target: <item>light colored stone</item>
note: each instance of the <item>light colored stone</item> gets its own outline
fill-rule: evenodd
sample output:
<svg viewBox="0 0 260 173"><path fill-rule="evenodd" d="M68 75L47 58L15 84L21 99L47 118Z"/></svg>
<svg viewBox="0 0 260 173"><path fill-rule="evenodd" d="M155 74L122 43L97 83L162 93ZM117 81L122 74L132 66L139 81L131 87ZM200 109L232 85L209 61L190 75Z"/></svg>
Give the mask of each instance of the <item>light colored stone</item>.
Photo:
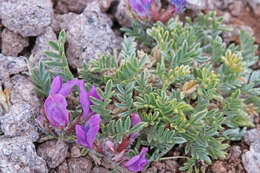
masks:
<svg viewBox="0 0 260 173"><path fill-rule="evenodd" d="M55 15L54 19L53 20L52 27L54 31L54 32L58 33L63 29L67 29L71 21L73 21L78 15L78 14L70 12L70 13L59 15Z"/></svg>
<svg viewBox="0 0 260 173"><path fill-rule="evenodd" d="M5 28L2 33L2 43L1 47L2 49L2 53L7 56L17 56L25 47L29 46L29 43L28 38L25 38L16 33L12 32Z"/></svg>
<svg viewBox="0 0 260 173"><path fill-rule="evenodd" d="M71 157L72 157L76 158L81 156L80 147L78 145L74 145L71 149Z"/></svg>
<svg viewBox="0 0 260 173"><path fill-rule="evenodd" d="M68 164L69 170L70 173L90 173L91 171L92 165L92 161L90 159L86 158L72 158L68 160Z"/></svg>
<svg viewBox="0 0 260 173"><path fill-rule="evenodd" d="M260 157L260 140L259 138L254 140L256 141L250 145L250 150L242 155L242 162L244 166L245 170L246 168L247 173L260 173L260 163L259 165Z"/></svg>
<svg viewBox="0 0 260 173"><path fill-rule="evenodd" d="M38 67L39 63L40 60L44 62L47 58L44 54L45 51L51 51L53 50L48 44L50 40L57 42L57 40L56 35L51 27L48 27L45 33L37 37L36 40L35 45L32 51L32 55L29 60L31 68L33 68Z"/></svg>
<svg viewBox="0 0 260 173"><path fill-rule="evenodd" d="M117 10L115 16L120 25L126 27L130 27L131 25L131 21L134 19L130 19L132 18L128 15L127 14L126 12L127 4L128 3L127 0L120 0L119 4L117 8Z"/></svg>
<svg viewBox="0 0 260 173"><path fill-rule="evenodd" d="M47 141L39 146L37 150L38 155L44 159L47 163L47 165L51 168L55 168L59 166L65 159L67 155L68 151L68 145L65 143L61 141Z"/></svg>
<svg viewBox="0 0 260 173"><path fill-rule="evenodd" d="M247 0L250 5L253 9L255 14L259 16L260 16L260 0Z"/></svg>
<svg viewBox="0 0 260 173"><path fill-rule="evenodd" d="M238 0L236 1L230 6L231 14L234 16L238 17L240 14L243 8L245 7L242 1Z"/></svg>
<svg viewBox="0 0 260 173"><path fill-rule="evenodd" d="M253 143L259 139L260 139L260 129L253 129L248 131L247 131L244 136L243 139L249 146L252 142Z"/></svg>
<svg viewBox="0 0 260 173"><path fill-rule="evenodd" d="M68 166L66 159L58 168L57 172L60 173L70 173L68 167Z"/></svg>
<svg viewBox="0 0 260 173"><path fill-rule="evenodd" d="M229 24L231 20L231 16L232 17L230 13L229 12L225 12L223 15L223 22L227 24Z"/></svg>
<svg viewBox="0 0 260 173"><path fill-rule="evenodd" d="M98 4L94 2L94 3L89 4L83 13L74 18L74 20L70 22L68 26L67 33L67 44L68 42L67 56L69 63L72 67L77 68L82 66L83 61L89 62L92 58L98 58L98 54L106 54L107 52L111 52L115 49L120 47L120 41L116 36L112 29L111 30L112 23L111 19L101 11Z"/></svg>
<svg viewBox="0 0 260 173"><path fill-rule="evenodd" d="M211 167L212 172L215 173L227 173L227 170L223 161L217 161L213 163Z"/></svg>
<svg viewBox="0 0 260 173"><path fill-rule="evenodd" d="M4 56L4 55L0 53L0 76L6 72L8 72L9 75L11 75L23 72L27 70L26 59L26 57L20 57Z"/></svg>
<svg viewBox="0 0 260 173"><path fill-rule="evenodd" d="M100 167L96 167L90 172L93 173L109 173L111 172L107 169Z"/></svg>
<svg viewBox="0 0 260 173"><path fill-rule="evenodd" d="M31 81L29 77L27 77L17 74L19 75L16 75L11 78L11 82L12 86L10 90L11 90L11 100L12 104L17 104L23 102L25 102L29 104L37 111L41 108L42 104L42 103L37 96L36 92L34 90L34 85Z"/></svg>
<svg viewBox="0 0 260 173"><path fill-rule="evenodd" d="M6 27L11 31L18 33L24 37L35 36L42 34L45 30L47 26L51 24L52 17L53 15L52 4L51 0L4 0L0 1L0 19L2 19L2 24Z"/></svg>
<svg viewBox="0 0 260 173"><path fill-rule="evenodd" d="M68 11L72 12L79 13L83 12L86 7L86 6L88 2L93 1L91 0L59 0L58 4L59 3L60 3L64 5L68 8Z"/></svg>
<svg viewBox="0 0 260 173"><path fill-rule="evenodd" d="M1 129L6 137L15 137L22 136L28 140L28 141L32 141L35 142L38 138L39 137L36 126L35 127L36 122L34 121L34 117L35 113L34 108L30 105L26 103L18 103L11 106L9 112L2 116L0 118Z"/></svg>
<svg viewBox="0 0 260 173"><path fill-rule="evenodd" d="M234 25L232 26L233 30L234 31L229 32L231 31L227 31L223 32L223 38L226 43L229 43L233 41L238 41L240 33L240 30L243 30L249 33L249 35L253 36L254 35L254 31L250 26L242 25Z"/></svg>
<svg viewBox="0 0 260 173"><path fill-rule="evenodd" d="M4 87L9 89L12 88L12 85L10 81L10 76L13 75L24 72L27 70L27 66L25 60L27 59L24 57L20 57L4 56L4 55L0 53L0 84L3 85L4 85Z"/></svg>
<svg viewBox="0 0 260 173"><path fill-rule="evenodd" d="M38 157L35 151L35 147L33 143L26 138L20 137L13 138L9 138L1 137L0 140L0 172L3 173L48 173L48 169L47 169L45 161L42 158Z"/></svg>

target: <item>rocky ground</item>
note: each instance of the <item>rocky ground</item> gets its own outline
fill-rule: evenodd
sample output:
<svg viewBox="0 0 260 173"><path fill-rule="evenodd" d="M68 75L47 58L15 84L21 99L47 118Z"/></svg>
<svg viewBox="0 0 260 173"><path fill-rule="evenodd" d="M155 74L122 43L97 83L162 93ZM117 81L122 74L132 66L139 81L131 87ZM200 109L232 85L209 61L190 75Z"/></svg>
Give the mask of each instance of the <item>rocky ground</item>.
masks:
<svg viewBox="0 0 260 173"><path fill-rule="evenodd" d="M122 33L118 30L122 26L129 26L130 19L125 12L126 0L0 0L0 87L10 89L10 95L7 91L5 97L11 97L10 110L6 113L0 111L0 173L45 173L49 172L56 173L104 173L109 172L110 165L105 163L96 166L90 157L80 157L79 146L53 141L40 140L41 132L37 125L36 118L42 103L34 91L33 86L28 75L28 68L26 61L30 62L31 66L35 67L41 59L46 59L42 52L49 49L48 40L57 40L57 35L61 29L65 29L67 37L67 55L71 68L75 69L81 65L83 60L87 61L97 57L97 54L120 48ZM223 15L225 24L233 26L235 30L231 33L224 33L223 37L227 43L238 42L239 29L244 29L256 38L256 43L260 44L260 0L187 0L188 4L186 14L195 17L201 11L217 10L218 15ZM211 166L206 167L207 173L260 173L260 120L257 116L255 120L256 128L248 131L242 142L231 143L227 159L215 161ZM183 160L179 159L153 163L146 173L177 173L179 167ZM177 148L171 155L180 155L182 148ZM0 106L3 106L2 97L0 94ZM260 62L254 68L260 68Z"/></svg>

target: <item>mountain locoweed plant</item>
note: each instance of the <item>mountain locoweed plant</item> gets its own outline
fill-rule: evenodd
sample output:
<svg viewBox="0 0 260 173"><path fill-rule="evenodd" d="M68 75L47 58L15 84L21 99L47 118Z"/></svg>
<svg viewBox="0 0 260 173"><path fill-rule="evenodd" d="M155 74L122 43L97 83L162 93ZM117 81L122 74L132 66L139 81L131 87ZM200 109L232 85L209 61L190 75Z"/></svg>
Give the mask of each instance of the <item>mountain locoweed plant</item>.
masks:
<svg viewBox="0 0 260 173"><path fill-rule="evenodd" d="M99 59L84 63L75 76L70 71L64 52L65 32L61 31L59 43L49 42L55 52L46 52L51 62L46 63L40 62L39 69L31 70L31 77L39 94L47 98L38 121L45 135L72 143L79 143L82 147L82 156L89 154L98 165L102 159L109 162L116 172L136 172L146 169L150 163L167 159L182 159L186 161L180 170L189 172L198 171L201 164L211 164L213 159L224 159L229 140L240 140L248 127L254 127L253 118L260 113L260 87L260 73L249 68L257 61L256 51L258 47L254 45L254 39L244 31L240 32L239 45L233 44L228 45L222 41L221 35L224 31L228 32L230 28L222 26L223 17L217 18L215 11L208 14L200 14L194 22L188 17L183 23L178 17L171 18L165 24L159 21L150 26L142 28L139 24L134 23L133 28L123 29L125 34L120 55L102 54ZM170 155L169 151L174 151L177 147L183 149L179 157ZM63 69L64 73L56 72L56 68ZM144 17L148 12L140 9ZM50 72L44 69L49 68Z"/></svg>

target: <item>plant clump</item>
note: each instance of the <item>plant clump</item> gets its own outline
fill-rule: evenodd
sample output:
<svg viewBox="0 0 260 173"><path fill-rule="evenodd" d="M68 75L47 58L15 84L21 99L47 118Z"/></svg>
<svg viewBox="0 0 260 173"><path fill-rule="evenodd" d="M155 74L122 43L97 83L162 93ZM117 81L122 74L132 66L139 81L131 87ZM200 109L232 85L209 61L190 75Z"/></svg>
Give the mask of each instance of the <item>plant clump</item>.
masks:
<svg viewBox="0 0 260 173"><path fill-rule="evenodd" d="M67 142L80 144L82 156L89 154L97 164L103 159L111 163L115 172L136 172L146 169L151 162L172 158L167 154L178 146L182 146L184 151L182 156L186 161L180 170L191 172L199 169L200 163L211 164L212 159L225 159L228 140L240 141L247 127L253 127L253 117L259 113L260 78L251 78L253 72L249 67L257 61L255 54L257 48L254 44L254 40L244 31L240 31L240 45L232 44L228 45L224 43L221 37L222 32L231 29L222 25L223 18L216 17L216 13L202 14L193 22L188 16L183 23L177 16L161 20L154 20L153 1L145 0L134 1L129 0L129 5L142 23L133 22L132 28L122 28L125 34L120 55L100 55L99 59L83 64L82 68L78 69L79 75L72 73L69 69L64 50L65 32L61 31L58 43L51 41L50 45L54 51L45 53L49 58L48 62L40 62L38 69L31 70L31 77L35 84L36 91L46 99L38 121L46 136ZM186 2L171 0L168 7L180 12ZM158 14L168 11L157 9ZM45 71L46 66L51 71ZM146 22L151 19L152 23Z"/></svg>

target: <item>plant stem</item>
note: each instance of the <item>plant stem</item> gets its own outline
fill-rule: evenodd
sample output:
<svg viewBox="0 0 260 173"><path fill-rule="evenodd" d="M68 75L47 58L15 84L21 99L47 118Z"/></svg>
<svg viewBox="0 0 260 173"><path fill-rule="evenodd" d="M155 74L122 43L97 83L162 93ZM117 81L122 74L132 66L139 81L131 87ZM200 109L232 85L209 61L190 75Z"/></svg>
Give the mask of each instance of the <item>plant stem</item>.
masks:
<svg viewBox="0 0 260 173"><path fill-rule="evenodd" d="M189 157L183 156L174 156L172 157L165 157L160 159L160 160L164 160L177 159L187 159Z"/></svg>

